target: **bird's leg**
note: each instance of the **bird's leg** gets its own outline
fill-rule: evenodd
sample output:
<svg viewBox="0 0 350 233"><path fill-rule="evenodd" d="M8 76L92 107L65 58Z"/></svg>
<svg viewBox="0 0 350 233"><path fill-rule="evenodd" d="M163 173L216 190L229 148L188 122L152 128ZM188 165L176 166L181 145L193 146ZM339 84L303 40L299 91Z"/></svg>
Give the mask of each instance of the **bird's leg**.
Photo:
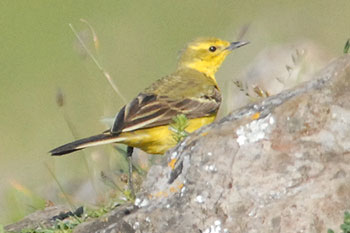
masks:
<svg viewBox="0 0 350 233"><path fill-rule="evenodd" d="M129 189L131 193L133 198L135 197L134 189L132 181L132 156L134 148L129 146L127 148L127 155L129 168L128 181Z"/></svg>

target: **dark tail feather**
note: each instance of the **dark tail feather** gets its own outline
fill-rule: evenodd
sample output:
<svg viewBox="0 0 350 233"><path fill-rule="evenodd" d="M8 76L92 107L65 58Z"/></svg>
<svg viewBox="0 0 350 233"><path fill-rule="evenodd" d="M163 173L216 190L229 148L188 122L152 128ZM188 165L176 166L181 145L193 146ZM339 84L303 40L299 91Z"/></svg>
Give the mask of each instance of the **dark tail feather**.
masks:
<svg viewBox="0 0 350 233"><path fill-rule="evenodd" d="M66 154L83 149L87 147L90 147L100 145L117 142L121 141L122 139L117 136L119 135L112 135L108 133L105 133L101 134L78 140L61 146L54 149L50 151L51 155L62 155Z"/></svg>

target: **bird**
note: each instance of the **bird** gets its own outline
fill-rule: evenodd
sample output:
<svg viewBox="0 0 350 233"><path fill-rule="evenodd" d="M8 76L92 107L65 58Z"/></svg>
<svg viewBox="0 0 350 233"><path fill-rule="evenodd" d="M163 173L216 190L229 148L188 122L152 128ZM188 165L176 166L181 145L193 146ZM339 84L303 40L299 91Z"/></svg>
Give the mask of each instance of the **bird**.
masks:
<svg viewBox="0 0 350 233"><path fill-rule="evenodd" d="M134 148L138 148L150 154L163 154L168 150L178 144L173 135L174 133L170 126L177 115L185 115L188 121L186 132L191 133L203 126L208 124L214 121L220 106L222 100L222 96L215 77L215 74L225 59L232 51L249 43L244 41L231 42L212 37L210 38L200 38L190 42L183 50L179 58L177 67L175 71L169 75L157 80L147 88L142 91L119 111L116 115L114 122L111 128L99 134L71 142L58 147L50 151L51 155L56 156L63 155L90 147L106 144L115 143L121 143L127 145L127 155L131 158Z"/></svg>

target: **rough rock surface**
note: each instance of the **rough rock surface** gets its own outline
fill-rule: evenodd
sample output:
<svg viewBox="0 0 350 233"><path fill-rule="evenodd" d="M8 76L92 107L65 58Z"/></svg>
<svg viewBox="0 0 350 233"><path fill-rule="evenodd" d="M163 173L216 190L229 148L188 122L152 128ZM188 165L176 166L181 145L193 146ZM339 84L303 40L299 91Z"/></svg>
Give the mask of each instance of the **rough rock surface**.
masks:
<svg viewBox="0 0 350 233"><path fill-rule="evenodd" d="M167 161L151 168L143 185L142 193L138 195L135 204L138 208L131 211L116 210L96 221L82 224L76 228L75 232L197 232L209 233L230 232L273 232L306 232L310 233L327 232L328 227L337 230L343 219L343 212L350 207L350 56L345 56L331 62L328 66L317 74L313 80L252 105L237 110L221 120L194 133L167 154Z"/></svg>
<svg viewBox="0 0 350 233"><path fill-rule="evenodd" d="M113 233L111 232L118 233L116 232L125 233L133 233L135 232L131 225L125 222L126 221L122 218L125 216L131 213L136 210L135 206L129 205L131 206L124 206L120 208L117 208L109 213L100 218L96 220L92 220L81 224L77 227L74 230L75 233L88 233L103 232L107 233L108 232Z"/></svg>
<svg viewBox="0 0 350 233"><path fill-rule="evenodd" d="M5 227L6 232L19 232L23 229L34 229L40 226L46 227L50 227L54 225L54 221L52 221L52 217L59 215L61 213L67 212L69 211L68 207L62 206L63 205L59 205L55 206L47 207L45 210L37 211L27 216L23 219L17 223L11 224Z"/></svg>
<svg viewBox="0 0 350 233"><path fill-rule="evenodd" d="M182 171L172 184L168 184L170 168L165 169L161 166L153 166L144 185L145 192L136 202L142 208L125 218L137 232L301 232L327 232L328 228L338 229L343 217L343 212L350 207L350 82L350 56L345 56L334 61L319 73L314 80L266 99L259 103L239 109L215 124L200 130L190 137L169 153L169 159L177 157L178 161L174 171Z"/></svg>

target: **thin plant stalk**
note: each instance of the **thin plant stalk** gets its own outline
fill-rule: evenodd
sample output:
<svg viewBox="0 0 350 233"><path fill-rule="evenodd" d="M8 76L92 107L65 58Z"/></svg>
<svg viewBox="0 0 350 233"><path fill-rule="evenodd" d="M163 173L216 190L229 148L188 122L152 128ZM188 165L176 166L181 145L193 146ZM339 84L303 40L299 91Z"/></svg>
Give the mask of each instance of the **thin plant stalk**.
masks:
<svg viewBox="0 0 350 233"><path fill-rule="evenodd" d="M58 106L62 111L62 114L66 124L70 131L74 139L76 140L78 139L78 135L76 130L69 117L65 110L64 106L65 102L63 93L62 93L61 89L58 89L56 97L56 102ZM82 151L83 155L83 159L85 167L89 176L89 178L95 192L96 193L97 193L97 189L93 180L93 178L92 173L88 164L87 157L87 153L86 155L85 151Z"/></svg>
<svg viewBox="0 0 350 233"><path fill-rule="evenodd" d="M47 168L50 174L53 178L57 184L59 188L66 200L70 207L72 211L76 209L73 203L65 192L62 186L58 180L56 176L46 162L45 165Z"/></svg>
<svg viewBox="0 0 350 233"><path fill-rule="evenodd" d="M127 102L125 97L122 95L117 86L116 86L108 72L106 71L95 57L90 50L89 50L84 42L78 34L72 24L69 24L69 26L78 40L81 45L102 73L106 78L107 80L114 90L120 97L123 100L124 104Z"/></svg>

